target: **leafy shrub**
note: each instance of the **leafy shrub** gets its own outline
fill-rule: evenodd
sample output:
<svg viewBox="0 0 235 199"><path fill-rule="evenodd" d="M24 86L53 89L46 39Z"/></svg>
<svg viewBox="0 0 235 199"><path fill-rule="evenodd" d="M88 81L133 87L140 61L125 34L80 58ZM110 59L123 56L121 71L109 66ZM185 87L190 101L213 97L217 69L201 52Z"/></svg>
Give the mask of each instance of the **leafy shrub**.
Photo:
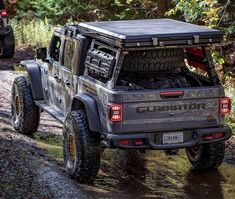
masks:
<svg viewBox="0 0 235 199"><path fill-rule="evenodd" d="M231 99L231 111L229 115L225 117L225 123L231 127L233 132L235 133L235 82L232 83L231 81L227 81L227 83L225 85L226 96L229 96Z"/></svg>
<svg viewBox="0 0 235 199"><path fill-rule="evenodd" d="M47 47L49 43L53 29L53 27L49 24L47 19L43 20L34 20L28 21L20 20L22 21L12 20L11 22L12 28L13 26L16 42L19 45L31 45L32 47L39 46L43 46Z"/></svg>
<svg viewBox="0 0 235 199"><path fill-rule="evenodd" d="M235 5L235 1L233 0L172 0L172 1L175 5L176 6L167 12L166 11L166 16L174 17L176 18L180 18L186 21L194 23L206 25L210 27L214 27L219 28L224 31L224 32L227 38L228 37L235 36L235 17L234 13Z"/></svg>
<svg viewBox="0 0 235 199"><path fill-rule="evenodd" d="M171 5L171 1L159 0L117 0L86 0L88 1L80 0L81 1L73 0L60 1L56 0L16 0L12 1L8 0L7 6L8 10L12 17L13 17L20 21L21 19L31 20L34 18L43 19L46 17L51 24L65 24L68 20L73 21L86 21L124 19L151 18L163 17L165 13L169 9Z"/></svg>

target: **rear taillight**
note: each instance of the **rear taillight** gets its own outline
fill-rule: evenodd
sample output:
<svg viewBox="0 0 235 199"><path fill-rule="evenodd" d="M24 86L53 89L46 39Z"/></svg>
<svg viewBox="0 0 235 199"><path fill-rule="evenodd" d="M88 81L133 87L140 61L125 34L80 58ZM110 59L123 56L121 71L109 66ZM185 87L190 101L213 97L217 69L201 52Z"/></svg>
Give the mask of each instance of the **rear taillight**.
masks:
<svg viewBox="0 0 235 199"><path fill-rule="evenodd" d="M204 141L208 141L222 138L223 136L224 138L224 133L218 132L218 133L201 136L203 137L201 138L203 142Z"/></svg>
<svg viewBox="0 0 235 199"><path fill-rule="evenodd" d="M109 104L108 107L109 120L111 120L113 122L118 122L122 121L122 105L114 104Z"/></svg>
<svg viewBox="0 0 235 199"><path fill-rule="evenodd" d="M182 91L167 91L165 92L160 92L160 96L163 97L177 97L185 95L184 94L184 92Z"/></svg>
<svg viewBox="0 0 235 199"><path fill-rule="evenodd" d="M1 10L0 13L2 17L6 17L7 16L7 12L4 8L4 10Z"/></svg>
<svg viewBox="0 0 235 199"><path fill-rule="evenodd" d="M231 108L231 101L229 97L223 97L221 98L220 99L220 114L223 115L224 115L230 112Z"/></svg>
<svg viewBox="0 0 235 199"><path fill-rule="evenodd" d="M127 139L121 139L123 140L119 140L119 144L122 145L129 145L129 140Z"/></svg>

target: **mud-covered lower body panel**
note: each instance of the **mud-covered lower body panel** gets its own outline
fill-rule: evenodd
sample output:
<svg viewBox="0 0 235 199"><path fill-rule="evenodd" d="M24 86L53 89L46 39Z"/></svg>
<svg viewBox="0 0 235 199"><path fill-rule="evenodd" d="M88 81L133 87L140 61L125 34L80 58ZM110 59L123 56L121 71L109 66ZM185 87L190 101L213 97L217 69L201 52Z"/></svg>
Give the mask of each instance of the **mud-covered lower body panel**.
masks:
<svg viewBox="0 0 235 199"><path fill-rule="evenodd" d="M145 149L154 149L159 150L163 149L180 148L186 148L201 144L223 141L229 139L232 134L231 129L227 127L217 127L215 128L196 129L192 130L172 131L149 133L140 133L118 134L113 134L109 133L104 135L104 142L106 143L106 147L113 148L122 148Z"/></svg>

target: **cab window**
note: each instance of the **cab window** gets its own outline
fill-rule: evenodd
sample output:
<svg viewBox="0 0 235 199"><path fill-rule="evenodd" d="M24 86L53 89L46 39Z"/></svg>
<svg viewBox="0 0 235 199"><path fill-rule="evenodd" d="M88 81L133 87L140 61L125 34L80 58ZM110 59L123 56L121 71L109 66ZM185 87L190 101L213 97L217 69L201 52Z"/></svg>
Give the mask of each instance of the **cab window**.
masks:
<svg viewBox="0 0 235 199"><path fill-rule="evenodd" d="M50 54L51 58L52 58L56 61L58 62L59 60L60 51L61 41L60 37L56 36L54 36L52 42L52 44Z"/></svg>
<svg viewBox="0 0 235 199"><path fill-rule="evenodd" d="M64 50L63 65L63 66L70 70L72 69L72 65L74 58L75 42L71 40L67 40L66 38L65 42Z"/></svg>

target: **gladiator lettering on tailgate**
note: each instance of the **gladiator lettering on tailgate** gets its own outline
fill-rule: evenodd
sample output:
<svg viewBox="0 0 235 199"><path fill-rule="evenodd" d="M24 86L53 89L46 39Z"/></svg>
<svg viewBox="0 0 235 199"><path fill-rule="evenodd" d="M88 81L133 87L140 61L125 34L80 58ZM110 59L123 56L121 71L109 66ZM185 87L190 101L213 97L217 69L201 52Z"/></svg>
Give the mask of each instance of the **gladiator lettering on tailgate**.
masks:
<svg viewBox="0 0 235 199"><path fill-rule="evenodd" d="M167 106L157 106L141 107L137 107L136 112L138 113L155 112L173 111L180 110L187 110L206 109L206 105L205 103L201 103L197 104L196 103L192 103L192 104L173 105Z"/></svg>

